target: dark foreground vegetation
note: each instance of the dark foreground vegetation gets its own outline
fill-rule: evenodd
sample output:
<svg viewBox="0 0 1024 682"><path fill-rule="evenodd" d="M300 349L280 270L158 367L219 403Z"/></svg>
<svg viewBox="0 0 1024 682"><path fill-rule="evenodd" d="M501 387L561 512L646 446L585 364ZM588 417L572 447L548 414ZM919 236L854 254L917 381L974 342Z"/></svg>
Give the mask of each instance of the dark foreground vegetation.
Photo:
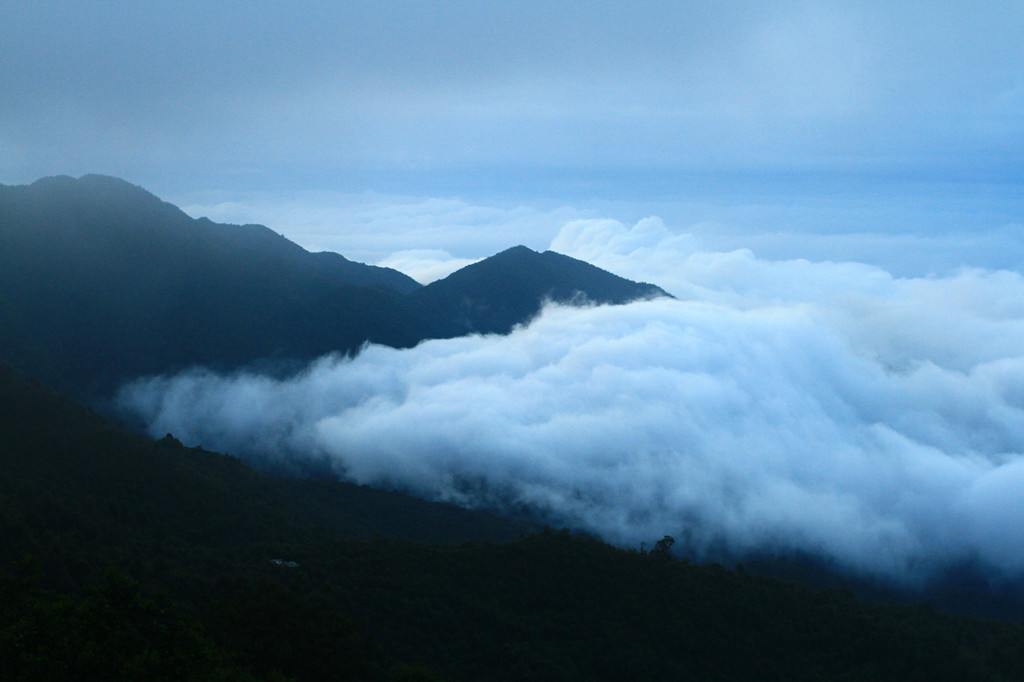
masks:
<svg viewBox="0 0 1024 682"><path fill-rule="evenodd" d="M13 680L132 679L161 680L717 680L1024 679L1024 625L943 614L927 606L868 603L842 590L820 590L712 566L673 560L663 551L626 551L589 539L380 491L333 482L284 479L255 471L228 457L184 447L169 438L157 443L122 431L80 406L2 369L0 381L0 679Z"/></svg>

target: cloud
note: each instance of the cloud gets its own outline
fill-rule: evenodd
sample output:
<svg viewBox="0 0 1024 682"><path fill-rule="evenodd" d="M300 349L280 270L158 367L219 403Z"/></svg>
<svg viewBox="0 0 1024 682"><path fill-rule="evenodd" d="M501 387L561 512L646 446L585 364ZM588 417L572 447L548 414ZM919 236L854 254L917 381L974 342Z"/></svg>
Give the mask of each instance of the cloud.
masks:
<svg viewBox="0 0 1024 682"><path fill-rule="evenodd" d="M477 259L455 258L445 251L436 249L419 249L398 251L377 262L376 265L395 269L408 275L422 284L426 284L443 278L464 267L478 261Z"/></svg>
<svg viewBox="0 0 1024 682"><path fill-rule="evenodd" d="M588 211L557 204L529 206L516 203L503 205L499 202L477 203L454 197L417 197L374 193L308 192L247 193L201 192L183 197L178 204L192 217L204 216L219 222L268 224L308 250L337 252L357 261L397 268L416 278L433 278L517 244L543 250L565 222L590 215Z"/></svg>
<svg viewBox="0 0 1024 682"><path fill-rule="evenodd" d="M658 202L594 199L565 203L536 197L526 200L332 191L190 192L169 199L193 217L205 216L219 222L266 224L307 249L334 251L361 262L409 269L407 274L425 281L520 243L539 251L548 248L600 264L620 274L665 283L677 275L678 254L729 253L747 248L760 259L857 262L874 265L901 276L951 274L964 265L1024 271L1024 231L1020 226L1015 193L986 193L985 188L938 186L900 195L894 186L845 195L812 194L800 200L791 197L809 190L789 187L779 196L753 193L751 185L705 182L690 195L707 195L699 200L682 196ZM983 198L985 211L973 212ZM438 268L418 260L438 261ZM733 198L745 194L742 204Z"/></svg>
<svg viewBox="0 0 1024 682"><path fill-rule="evenodd" d="M652 218L629 228L613 221L570 222L552 244L627 274L663 284L679 297L614 307L548 307L536 320L506 336L476 336L426 342L405 351L371 345L354 358L323 357L292 378L278 379L246 373L218 375L199 369L176 376L142 379L122 389L123 407L144 419L154 437L171 431L184 442L233 452L244 457L325 461L344 477L477 507L526 509L630 547L672 533L700 557L714 552L813 551L848 568L891 577L920 578L957 562L975 560L1005 575L1024 569L1024 534L1016 531L1024 457L1024 280L1019 273L971 269L941 278L898 278L877 267L854 263L763 260L748 251L714 252Z"/></svg>

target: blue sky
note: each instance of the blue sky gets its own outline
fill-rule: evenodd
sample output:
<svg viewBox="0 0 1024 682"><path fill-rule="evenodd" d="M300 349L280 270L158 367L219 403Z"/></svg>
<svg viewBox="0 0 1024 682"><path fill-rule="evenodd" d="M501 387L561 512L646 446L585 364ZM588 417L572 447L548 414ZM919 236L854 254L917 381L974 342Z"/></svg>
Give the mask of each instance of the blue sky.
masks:
<svg viewBox="0 0 1024 682"><path fill-rule="evenodd" d="M808 2L735 3L361 2L28 2L9 0L0 7L0 183L22 184L46 175L97 172L124 177L180 205L227 220L263 222L311 248L330 248L370 262L387 258L392 241L370 244L357 230L367 191L401 208L439 198L497 212L527 209L560 217L521 235L503 221L479 226L472 244L435 230L433 244L412 237L405 250L436 249L458 258L478 258L517 242L544 249L566 213L632 222L656 214L676 231L704 231L712 248L752 247L768 257L871 261L910 274L942 273L960 262L1018 269L1020 241L1004 241L1020 229L1024 149L1024 3ZM908 237L919 247L899 263L881 234ZM957 233L951 248L928 240ZM388 236L400 235L404 226L391 221Z"/></svg>

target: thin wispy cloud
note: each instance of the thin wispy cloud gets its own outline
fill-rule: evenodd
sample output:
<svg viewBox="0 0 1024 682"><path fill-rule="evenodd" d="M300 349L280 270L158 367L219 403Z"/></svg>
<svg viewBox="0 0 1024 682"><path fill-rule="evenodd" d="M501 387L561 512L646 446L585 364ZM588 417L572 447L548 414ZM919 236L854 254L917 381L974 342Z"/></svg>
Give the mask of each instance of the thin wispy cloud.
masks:
<svg viewBox="0 0 1024 682"><path fill-rule="evenodd" d="M398 196L367 192L352 194L333 192L260 193L244 195L220 192L200 192L186 197L180 207L190 215L235 224L256 223L269 225L309 250L338 252L357 261L394 267L417 279L431 281L450 273L459 267L517 244L543 250L565 222L590 215L589 211L562 205L535 207L518 204L500 205L476 203L456 198Z"/></svg>
<svg viewBox="0 0 1024 682"><path fill-rule="evenodd" d="M565 203L546 201L525 202L472 200L456 197L407 196L372 192L351 193L316 191L231 193L223 191L194 192L171 200L191 215L234 224L263 223L311 251L333 250L357 261L396 268L423 282L434 281L463 266L520 243L536 250L550 248L637 277L663 281L674 276L679 253L696 251L721 252L748 249L763 259L856 262L874 265L900 276L945 275L965 266L1024 271L1024 229L1012 197L990 198L980 213L970 188L937 190L889 199L883 196L812 196L805 200L741 195L744 189L737 185L730 194L725 187L715 187L704 200L667 200L655 202L593 200ZM629 243L640 238L644 258L630 259ZM594 233L606 232L611 242L587 246ZM575 233L587 233L581 242L573 243ZM646 271L660 261L657 273ZM651 252L666 248L660 258Z"/></svg>

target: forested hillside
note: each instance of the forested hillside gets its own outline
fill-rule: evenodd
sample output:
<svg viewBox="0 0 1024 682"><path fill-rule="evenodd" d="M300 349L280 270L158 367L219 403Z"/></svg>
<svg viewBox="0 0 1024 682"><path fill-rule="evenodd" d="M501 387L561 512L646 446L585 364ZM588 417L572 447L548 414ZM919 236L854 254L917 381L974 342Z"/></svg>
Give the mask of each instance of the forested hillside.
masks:
<svg viewBox="0 0 1024 682"><path fill-rule="evenodd" d="M230 457L182 447L169 437L158 443L124 432L86 409L4 369L0 374L0 656L4 680L75 679L99 675L109 679L620 680L1020 679L1024 672L1024 626L946 615L926 607L870 604L839 590L818 590L738 572L672 560L659 544L653 552L623 550L589 539L401 496L332 482L285 479L253 471Z"/></svg>

